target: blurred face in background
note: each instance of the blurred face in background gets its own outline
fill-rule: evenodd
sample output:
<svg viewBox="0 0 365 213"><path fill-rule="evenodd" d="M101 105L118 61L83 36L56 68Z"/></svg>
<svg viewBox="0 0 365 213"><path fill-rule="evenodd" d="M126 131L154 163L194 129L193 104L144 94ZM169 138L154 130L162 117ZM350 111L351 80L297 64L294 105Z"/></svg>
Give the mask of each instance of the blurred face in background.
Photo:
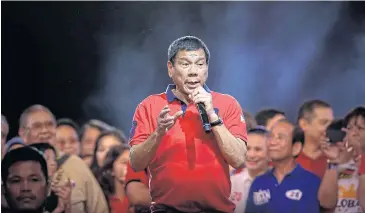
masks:
<svg viewBox="0 0 365 213"><path fill-rule="evenodd" d="M84 161L88 166L89 168L91 166L93 158L93 155L85 155L83 156L82 157L82 158Z"/></svg>
<svg viewBox="0 0 365 213"><path fill-rule="evenodd" d="M268 140L268 155L270 159L274 162L285 160L292 157L293 156L293 152L292 139L293 138L292 133L294 128L291 124L284 122L279 122L275 124L271 130L271 133Z"/></svg>
<svg viewBox="0 0 365 213"><path fill-rule="evenodd" d="M56 132L56 144L57 148L67 154L73 155L79 155L80 149L80 144L78 134L74 128L70 126L66 125L62 125L57 127Z"/></svg>
<svg viewBox="0 0 365 213"><path fill-rule="evenodd" d="M9 130L8 124L7 124L4 122L2 122L1 125L1 153L3 157L5 154L5 146L7 138L7 137Z"/></svg>
<svg viewBox="0 0 365 213"><path fill-rule="evenodd" d="M92 127L88 127L85 131L83 136L81 140L81 154L84 155L93 155L94 150L97 138L98 138L101 133L99 129Z"/></svg>
<svg viewBox="0 0 365 213"><path fill-rule="evenodd" d="M55 146L56 131L56 122L53 116L49 112L42 110L34 112L30 113L29 113L25 123L25 127L21 128L20 135L23 139L26 144L32 144L41 142L45 142L49 143L54 146Z"/></svg>
<svg viewBox="0 0 365 213"><path fill-rule="evenodd" d="M266 137L263 135L255 133L248 134L247 152L246 167L249 171L253 171L258 172L266 169L269 161L267 149L267 144Z"/></svg>
<svg viewBox="0 0 365 213"><path fill-rule="evenodd" d="M346 137L349 146L351 146L355 148L355 150L358 154L365 153L365 122L364 117L360 116L356 116L358 117L352 117L349 121L347 127L348 131Z"/></svg>
<svg viewBox="0 0 365 213"><path fill-rule="evenodd" d="M108 151L109 151L111 147L122 144L122 143L119 139L112 135L109 135L102 137L99 142L96 152L96 160L99 167L102 167L104 163L104 161Z"/></svg>
<svg viewBox="0 0 365 213"><path fill-rule="evenodd" d="M333 112L331 108L325 107L315 107L312 114L309 119L303 118L302 122L301 127L305 134L305 137L307 137L314 141L318 141L319 144L322 135L323 136L324 136L328 126L330 125L334 118Z"/></svg>
<svg viewBox="0 0 365 213"><path fill-rule="evenodd" d="M57 168L56 156L53 150L49 149L48 149L44 151L44 154L43 154L46 160L47 164L48 172L48 176L51 177L52 177L55 172L56 172Z"/></svg>
<svg viewBox="0 0 365 213"><path fill-rule="evenodd" d="M115 181L118 181L122 183L125 183L125 179L127 172L127 166L129 159L129 150L126 150L116 159L113 165L113 176L115 179Z"/></svg>

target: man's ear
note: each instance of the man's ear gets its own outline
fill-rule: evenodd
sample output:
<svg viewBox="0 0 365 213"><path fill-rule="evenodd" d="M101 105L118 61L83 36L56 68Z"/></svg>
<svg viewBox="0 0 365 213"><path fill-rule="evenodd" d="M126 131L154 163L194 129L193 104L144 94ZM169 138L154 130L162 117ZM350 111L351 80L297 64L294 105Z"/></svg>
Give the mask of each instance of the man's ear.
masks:
<svg viewBox="0 0 365 213"><path fill-rule="evenodd" d="M308 120L304 118L300 118L298 123L300 128L304 131L305 131L308 125Z"/></svg>
<svg viewBox="0 0 365 213"><path fill-rule="evenodd" d="M173 68L174 70L173 65L171 61L168 61L167 64L168 74L170 78L172 77L173 73Z"/></svg>
<svg viewBox="0 0 365 213"><path fill-rule="evenodd" d="M297 143L296 141L293 145L293 156L297 156L301 153L302 149L302 147L303 147L301 142L299 140Z"/></svg>

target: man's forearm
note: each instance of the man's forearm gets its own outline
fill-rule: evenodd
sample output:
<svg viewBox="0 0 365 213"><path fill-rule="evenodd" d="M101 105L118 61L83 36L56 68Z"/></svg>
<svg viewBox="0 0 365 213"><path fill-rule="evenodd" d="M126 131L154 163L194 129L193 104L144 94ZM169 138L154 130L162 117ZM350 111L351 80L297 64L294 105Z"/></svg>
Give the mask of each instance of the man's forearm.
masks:
<svg viewBox="0 0 365 213"><path fill-rule="evenodd" d="M332 169L326 171L324 176L321 182L320 187L318 191L318 199L320 203L321 206L326 209L331 209L336 207L338 196L338 173L336 170Z"/></svg>
<svg viewBox="0 0 365 213"><path fill-rule="evenodd" d="M358 199L361 207L364 212L365 212L365 174L362 174L359 179L359 186L357 191L358 195Z"/></svg>
<svg viewBox="0 0 365 213"><path fill-rule="evenodd" d="M229 131L224 125L220 125L218 126L214 126L212 129L213 134L214 134L218 144L220 150L224 158L227 162L230 165L236 169L242 167L246 159L246 154L247 150L245 142L233 136ZM211 115L209 119L211 121L217 120L219 116L215 115Z"/></svg>
<svg viewBox="0 0 365 213"><path fill-rule="evenodd" d="M159 136L157 132L155 132L151 134L147 140L139 144L132 146L130 150L130 162L132 169L136 172L138 172L144 170L148 165L151 161L155 155L159 144L161 140L161 136Z"/></svg>

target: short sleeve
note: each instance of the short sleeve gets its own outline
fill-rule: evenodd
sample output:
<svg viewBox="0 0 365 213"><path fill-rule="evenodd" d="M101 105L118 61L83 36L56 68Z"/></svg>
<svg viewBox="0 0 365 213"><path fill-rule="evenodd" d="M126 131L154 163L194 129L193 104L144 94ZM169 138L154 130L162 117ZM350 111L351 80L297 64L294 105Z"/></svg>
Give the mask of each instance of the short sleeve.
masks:
<svg viewBox="0 0 365 213"><path fill-rule="evenodd" d="M365 175L365 154L363 154L362 157L360 166L359 170L359 174L361 175Z"/></svg>
<svg viewBox="0 0 365 213"><path fill-rule="evenodd" d="M148 183L148 178L145 172L146 171L134 172L133 170L129 162L128 161L127 168L126 181L125 179L126 186L129 182L134 181L138 181L147 185Z"/></svg>
<svg viewBox="0 0 365 213"><path fill-rule="evenodd" d="M246 123L243 114L242 110L238 102L238 101L233 98L230 105L229 105L227 110L224 115L223 120L224 123L227 128L231 134L237 138L239 138L244 141L247 142L247 134Z"/></svg>
<svg viewBox="0 0 365 213"><path fill-rule="evenodd" d="M144 101L137 106L135 113L133 117L132 126L130 131L129 140L129 144L131 147L137 144L144 142L149 137L151 133L150 129L148 113L146 108L144 105Z"/></svg>

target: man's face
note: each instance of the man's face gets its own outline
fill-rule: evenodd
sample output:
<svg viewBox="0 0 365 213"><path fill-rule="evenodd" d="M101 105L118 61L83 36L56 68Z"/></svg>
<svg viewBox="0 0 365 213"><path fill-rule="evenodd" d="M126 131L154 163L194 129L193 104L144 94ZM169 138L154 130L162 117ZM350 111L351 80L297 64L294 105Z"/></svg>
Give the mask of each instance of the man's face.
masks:
<svg viewBox="0 0 365 213"><path fill-rule="evenodd" d="M288 158L293 156L292 135L293 130L293 126L285 122L280 122L276 124L275 124L271 130L271 133L268 140L268 155L271 160L275 162L276 161L280 161Z"/></svg>
<svg viewBox="0 0 365 213"><path fill-rule="evenodd" d="M253 133L248 135L247 151L247 155L246 166L248 170L259 171L264 170L268 165L269 160L268 156L267 147L267 142L265 136L258 134Z"/></svg>
<svg viewBox="0 0 365 213"><path fill-rule="evenodd" d="M73 154L78 155L80 150L80 144L78 135L74 128L70 126L66 125L62 125L56 128L56 147L60 150L67 154Z"/></svg>
<svg viewBox="0 0 365 213"><path fill-rule="evenodd" d="M312 116L310 120L306 120L305 123L304 127L302 128L305 133L306 137L310 137L313 140L318 141L318 144L319 143L321 136L325 135L328 126L330 125L334 118L333 111L331 108L323 107L318 107L313 110L313 112Z"/></svg>
<svg viewBox="0 0 365 213"><path fill-rule="evenodd" d="M361 116L357 116L359 117L354 117L350 119L348 125L347 124L347 129L349 130L346 137L350 146L354 147L357 152L360 153L365 153L365 121L363 117Z"/></svg>
<svg viewBox="0 0 365 213"><path fill-rule="evenodd" d="M278 122L278 121L286 118L285 116L281 114L278 114L276 115L272 118L268 120L265 128L267 129L271 129L276 122Z"/></svg>
<svg viewBox="0 0 365 213"><path fill-rule="evenodd" d="M82 155L93 155L96 142L97 139L101 133L97 128L91 127L89 127L86 129L81 142Z"/></svg>
<svg viewBox="0 0 365 213"><path fill-rule="evenodd" d="M8 194L6 195L12 205L12 207L18 210L34 210L40 208L47 196L47 191L48 189L45 177L38 162L30 161L25 161L21 162L18 162L12 165L9 169L9 175L6 181L6 190Z"/></svg>
<svg viewBox="0 0 365 213"><path fill-rule="evenodd" d="M173 64L170 62L168 62L168 71L169 77L171 77L176 85L179 92L183 93L185 95L192 93L195 89L204 84L208 76L208 65L206 62L206 57L205 53L203 49L200 49L192 51L181 50L177 53Z"/></svg>
<svg viewBox="0 0 365 213"><path fill-rule="evenodd" d="M8 125L5 123L1 123L1 150L2 156L4 156L6 140L7 140L7 136L9 131Z"/></svg>
<svg viewBox="0 0 365 213"><path fill-rule="evenodd" d="M26 125L23 131L23 135L22 137L24 141L26 144L30 144L42 142L47 142L54 146L55 146L56 127L56 123L54 118L51 114L47 112L42 110L43 111L37 111L29 114L26 123Z"/></svg>

